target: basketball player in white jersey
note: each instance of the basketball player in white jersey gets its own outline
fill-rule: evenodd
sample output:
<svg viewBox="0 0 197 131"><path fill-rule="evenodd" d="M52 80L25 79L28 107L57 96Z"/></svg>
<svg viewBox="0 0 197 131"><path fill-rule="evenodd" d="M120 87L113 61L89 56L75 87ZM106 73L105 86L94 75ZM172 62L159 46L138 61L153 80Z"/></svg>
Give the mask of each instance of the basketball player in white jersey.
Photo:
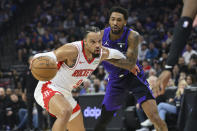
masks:
<svg viewBox="0 0 197 131"><path fill-rule="evenodd" d="M41 56L49 56L58 62L58 67L59 69L56 75L52 80L48 81L39 81L34 93L34 96L38 104L44 108L57 118L52 127L52 131L64 131L67 129L70 131L85 131L82 114L80 110L80 106L77 103L73 98L71 94L71 90L78 87L83 81L86 78L94 71L102 60L111 59L125 59L125 56L120 52L114 49L102 47L102 37L100 31L97 27L92 27L86 31L83 41L77 41L72 43L66 44L52 52L42 53L35 55L34 58Z"/></svg>

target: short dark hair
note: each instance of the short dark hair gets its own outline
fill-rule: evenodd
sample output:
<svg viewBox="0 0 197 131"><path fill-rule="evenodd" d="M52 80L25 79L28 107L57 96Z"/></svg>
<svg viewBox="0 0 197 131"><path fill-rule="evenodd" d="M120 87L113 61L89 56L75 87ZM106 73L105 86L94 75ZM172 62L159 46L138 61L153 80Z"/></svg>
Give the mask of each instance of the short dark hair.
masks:
<svg viewBox="0 0 197 131"><path fill-rule="evenodd" d="M119 6L115 7L112 7L110 10L110 11L109 15L110 17L113 12L117 12L123 14L125 20L129 19L128 18L128 11L126 9Z"/></svg>
<svg viewBox="0 0 197 131"><path fill-rule="evenodd" d="M88 33L92 32L96 32L95 33L102 31L98 28L100 27L93 26L91 26L89 27L85 29L84 28L83 38L86 38Z"/></svg>

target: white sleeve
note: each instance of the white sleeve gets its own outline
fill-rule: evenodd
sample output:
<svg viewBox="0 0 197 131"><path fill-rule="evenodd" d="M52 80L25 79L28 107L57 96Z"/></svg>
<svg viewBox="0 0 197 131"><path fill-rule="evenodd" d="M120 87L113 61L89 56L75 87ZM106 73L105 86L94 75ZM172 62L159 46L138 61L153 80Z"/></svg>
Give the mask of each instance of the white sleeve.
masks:
<svg viewBox="0 0 197 131"><path fill-rule="evenodd" d="M39 53L33 56L33 58L37 58L41 56L48 56L52 58L57 62L57 58L53 51L49 52L43 53Z"/></svg>
<svg viewBox="0 0 197 131"><path fill-rule="evenodd" d="M109 55L107 59L126 59L126 58L123 53L122 53L119 51L115 49L110 48L106 48L109 50Z"/></svg>

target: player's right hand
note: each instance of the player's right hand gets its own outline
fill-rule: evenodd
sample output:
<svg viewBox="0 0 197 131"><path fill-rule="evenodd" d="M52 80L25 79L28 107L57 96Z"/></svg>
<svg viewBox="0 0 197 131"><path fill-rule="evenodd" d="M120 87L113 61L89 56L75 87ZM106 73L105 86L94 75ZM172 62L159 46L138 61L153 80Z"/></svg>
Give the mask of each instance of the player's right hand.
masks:
<svg viewBox="0 0 197 131"><path fill-rule="evenodd" d="M140 71L139 67L138 67L136 64L134 68L130 70L130 72L137 76L137 73L141 72Z"/></svg>

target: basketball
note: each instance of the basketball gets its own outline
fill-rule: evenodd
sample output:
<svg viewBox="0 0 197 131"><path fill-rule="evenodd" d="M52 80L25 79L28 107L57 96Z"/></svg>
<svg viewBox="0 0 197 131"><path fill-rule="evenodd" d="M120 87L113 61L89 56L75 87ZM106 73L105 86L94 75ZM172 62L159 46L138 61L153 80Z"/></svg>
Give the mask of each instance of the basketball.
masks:
<svg viewBox="0 0 197 131"><path fill-rule="evenodd" d="M56 74L58 70L56 62L50 57L46 56L42 56L37 58L36 58L32 61L31 70L31 71L33 75L37 80L44 81L48 81L52 79Z"/></svg>

